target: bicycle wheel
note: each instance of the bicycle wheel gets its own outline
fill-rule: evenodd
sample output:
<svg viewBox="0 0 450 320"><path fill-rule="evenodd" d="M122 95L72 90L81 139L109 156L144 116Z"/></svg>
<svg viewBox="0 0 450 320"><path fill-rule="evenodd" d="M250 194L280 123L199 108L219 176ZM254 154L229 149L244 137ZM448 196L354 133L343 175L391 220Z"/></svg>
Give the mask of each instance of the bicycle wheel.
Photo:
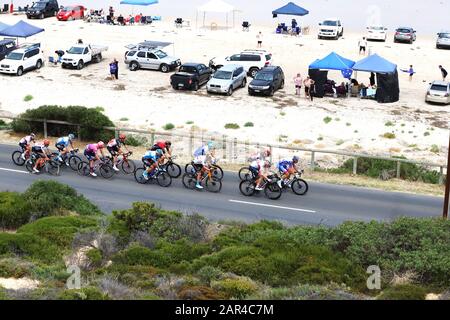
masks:
<svg viewBox="0 0 450 320"><path fill-rule="evenodd" d="M266 196L271 200L276 200L280 198L282 194L282 190L278 185L277 183L268 183L265 188L264 191Z"/></svg>
<svg viewBox="0 0 450 320"><path fill-rule="evenodd" d="M196 180L195 176L191 174L185 173L182 178L182 181L185 188L190 189L195 189L196 181Z"/></svg>
<svg viewBox="0 0 450 320"><path fill-rule="evenodd" d="M16 151L12 153L12 160L15 165L19 166L23 166L25 164L26 160L23 160L22 157L22 152L20 151Z"/></svg>
<svg viewBox="0 0 450 320"><path fill-rule="evenodd" d="M208 191L214 193L218 193L220 192L222 187L222 184L221 180L216 178L217 177L211 177L213 178L208 177L205 184Z"/></svg>
<svg viewBox="0 0 450 320"><path fill-rule="evenodd" d="M73 171L77 171L78 169L79 164L82 162L81 158L78 156L72 155L74 156L70 156L69 161L69 166Z"/></svg>
<svg viewBox="0 0 450 320"><path fill-rule="evenodd" d="M195 168L192 163L188 163L190 164L186 164L185 169L185 173L190 174L195 173L196 169L195 171Z"/></svg>
<svg viewBox="0 0 450 320"><path fill-rule="evenodd" d="M140 184L144 184L148 183L149 180L146 180L143 175L146 169L141 167L141 168L136 169L134 173L134 177L137 183L138 182Z"/></svg>
<svg viewBox="0 0 450 320"><path fill-rule="evenodd" d="M214 177L220 180L222 180L224 175L222 168L219 166L215 165L213 166L212 167L212 173Z"/></svg>
<svg viewBox="0 0 450 320"><path fill-rule="evenodd" d="M240 169L239 173L239 177L241 181L250 180L254 177L253 176L249 168L250 167L244 167Z"/></svg>
<svg viewBox="0 0 450 320"><path fill-rule="evenodd" d="M245 196L249 197L254 195L256 191L255 188L256 186L254 181L248 180L244 180L240 182L239 188L241 193Z"/></svg>
<svg viewBox="0 0 450 320"><path fill-rule="evenodd" d="M112 167L111 165L107 164L100 164L99 169L100 174L103 178L108 179L112 178L113 177L115 172Z"/></svg>
<svg viewBox="0 0 450 320"><path fill-rule="evenodd" d="M291 187L292 191L296 194L301 196L306 194L307 193L309 188L308 184L305 180L301 179L296 179L292 182Z"/></svg>
<svg viewBox="0 0 450 320"><path fill-rule="evenodd" d="M122 170L125 174L130 174L134 173L136 169L136 165L135 165L134 161L128 159L125 161L123 161L121 166Z"/></svg>
<svg viewBox="0 0 450 320"><path fill-rule="evenodd" d="M25 166L27 170L31 173L33 173L34 163L30 158L28 161L27 159Z"/></svg>
<svg viewBox="0 0 450 320"><path fill-rule="evenodd" d="M60 174L60 166L59 162L58 162L54 160L48 160L45 165L47 173L51 174L49 175L54 175L56 176Z"/></svg>
<svg viewBox="0 0 450 320"><path fill-rule="evenodd" d="M181 173L181 168L178 164L174 163L170 163L166 168L166 170L171 177L176 179L176 178L180 177Z"/></svg>
<svg viewBox="0 0 450 320"><path fill-rule="evenodd" d="M165 171L159 171L161 172L157 173L156 179L158 184L162 187L168 187L171 185L172 181L172 177Z"/></svg>
<svg viewBox="0 0 450 320"><path fill-rule="evenodd" d="M88 176L90 173L90 166L88 162L83 161L78 164L78 168L77 171L79 175L84 176Z"/></svg>

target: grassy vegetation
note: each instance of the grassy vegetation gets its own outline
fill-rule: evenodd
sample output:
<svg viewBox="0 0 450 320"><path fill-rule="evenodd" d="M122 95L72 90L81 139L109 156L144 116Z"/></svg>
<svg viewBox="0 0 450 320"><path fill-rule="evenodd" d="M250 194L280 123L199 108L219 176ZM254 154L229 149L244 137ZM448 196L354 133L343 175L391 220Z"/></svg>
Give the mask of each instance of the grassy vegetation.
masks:
<svg viewBox="0 0 450 320"><path fill-rule="evenodd" d="M34 97L31 95L26 95L23 100L26 102L28 102L32 100L33 100Z"/></svg>
<svg viewBox="0 0 450 320"><path fill-rule="evenodd" d="M241 127L238 124L234 123L228 123L224 125L225 129L238 129Z"/></svg>
<svg viewBox="0 0 450 320"><path fill-rule="evenodd" d="M254 127L254 126L253 122L246 122L244 125L244 127Z"/></svg>
<svg viewBox="0 0 450 320"><path fill-rule="evenodd" d="M127 135L127 142L126 140L127 145L135 147L137 147L145 145L148 143L148 140L144 137L136 135Z"/></svg>
<svg viewBox="0 0 450 320"><path fill-rule="evenodd" d="M163 129L168 131L174 129L175 127L175 125L171 123L168 123L164 125L163 128Z"/></svg>
<svg viewBox="0 0 450 320"><path fill-rule="evenodd" d="M252 224L225 222L221 228L198 215L184 215L178 212L162 210L150 203L134 203L131 209L115 211L111 216L104 216L82 197L71 198L72 206L58 197L42 196L40 207L49 209L47 214L39 216L25 224L22 216L18 216L14 226L23 225L13 233L0 233L0 277L27 277L41 281L39 289L21 292L0 291L0 299L45 299L84 300L133 299L365 299L372 296L382 299L423 299L430 290L436 293L444 292L450 284L450 250L450 222L439 219L400 218L392 222L348 222L334 228L311 226L287 227L277 222L262 221ZM75 255L79 257L75 261L82 271L82 288L69 290L64 286L68 276L64 261ZM382 291L369 291L366 287L366 267L377 264L382 269ZM1 195L5 203L14 203L14 197L24 196L43 188L47 182L39 182L39 189L34 186L24 194L6 193ZM414 275L407 284L392 284L394 278L405 273ZM65 186L49 185L46 189L56 188L70 194ZM69 215L53 215L70 209ZM58 203L59 210L55 211L54 198ZM93 215L86 215L89 206Z"/></svg>
<svg viewBox="0 0 450 320"><path fill-rule="evenodd" d="M383 138L390 139L395 139L396 137L396 135L395 134L391 132L386 132L388 133L384 133L382 136Z"/></svg>
<svg viewBox="0 0 450 320"><path fill-rule="evenodd" d="M324 123L328 124L329 123L332 121L332 118L328 116L323 119Z"/></svg>

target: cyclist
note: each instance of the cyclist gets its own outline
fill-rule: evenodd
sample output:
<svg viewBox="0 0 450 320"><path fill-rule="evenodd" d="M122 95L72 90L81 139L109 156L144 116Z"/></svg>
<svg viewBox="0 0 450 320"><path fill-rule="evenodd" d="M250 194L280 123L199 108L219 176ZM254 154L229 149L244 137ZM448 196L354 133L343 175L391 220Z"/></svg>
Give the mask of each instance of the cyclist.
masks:
<svg viewBox="0 0 450 320"><path fill-rule="evenodd" d="M214 151L213 149L214 145L212 141L209 141L208 143L202 146L195 150L193 164L195 169L197 173L197 177L196 188L203 189L200 182L201 182L202 176L205 171L209 170L209 162L214 160Z"/></svg>
<svg viewBox="0 0 450 320"><path fill-rule="evenodd" d="M150 150L153 151L159 150L159 149L163 151L164 155L167 157L171 157L172 149L172 145L170 141L158 141L152 146Z"/></svg>
<svg viewBox="0 0 450 320"><path fill-rule="evenodd" d="M22 150L22 154L21 157L24 161L28 155L29 156L31 149L31 144L32 142L35 143L35 135L36 134L32 133L31 134L22 138L19 142L19 146L20 146Z"/></svg>
<svg viewBox="0 0 450 320"><path fill-rule="evenodd" d="M74 150L73 141L75 139L75 135L73 134L69 134L68 136L64 137L60 137L56 142L55 146L59 151L59 153L58 160L62 162L63 160L63 156L65 156L69 151ZM69 166L69 164L66 159L65 165ZM68 150L69 144L71 149L72 150Z"/></svg>
<svg viewBox="0 0 450 320"><path fill-rule="evenodd" d="M269 175L272 173L270 171L271 165L270 161L266 160L260 160L260 159L252 162L250 166L250 170L254 176L255 177L257 177L255 190L260 191L264 190L261 186L262 182L266 179L267 180Z"/></svg>
<svg viewBox="0 0 450 320"><path fill-rule="evenodd" d="M125 144L126 139L126 135L124 134L120 134L118 139L111 139L107 145L107 149L113 158L113 168L117 173L119 170L117 167L117 161L118 155L124 154L121 148L122 144L124 146L127 152L130 152Z"/></svg>
<svg viewBox="0 0 450 320"><path fill-rule="evenodd" d="M296 173L298 170L296 166L297 165L299 161L299 157L297 156L293 156L292 160L286 159L281 160L278 164L278 168L280 172L281 174L282 172L282 179L278 181L279 186L282 187L282 182L287 182L291 175Z"/></svg>
<svg viewBox="0 0 450 320"><path fill-rule="evenodd" d="M37 168L42 166L45 161L49 160L48 156L50 153L48 148L50 144L50 140L46 139L41 143L39 143L35 145L31 148L31 152L32 152L37 156L37 160L33 168L33 173L38 173L40 172Z"/></svg>
<svg viewBox="0 0 450 320"><path fill-rule="evenodd" d="M267 159L271 156L271 152L270 149L267 149L261 152L258 152L254 154L249 157L249 161L252 162L256 160L263 160L263 161Z"/></svg>
<svg viewBox="0 0 450 320"><path fill-rule="evenodd" d="M146 169L143 174L144 179L149 180L150 176L153 175L153 172L156 167L164 158L164 155L162 149L158 149L154 151L150 150L146 152L142 158L142 161Z"/></svg>
<svg viewBox="0 0 450 320"><path fill-rule="evenodd" d="M87 145L84 151L84 155L85 155L89 162L90 168L90 175L94 177L97 177L97 175L94 171L94 162L101 159L98 155L99 150L102 157L103 159L104 155L104 154L103 150L105 146L104 142L100 141L99 142L95 144L91 144Z"/></svg>

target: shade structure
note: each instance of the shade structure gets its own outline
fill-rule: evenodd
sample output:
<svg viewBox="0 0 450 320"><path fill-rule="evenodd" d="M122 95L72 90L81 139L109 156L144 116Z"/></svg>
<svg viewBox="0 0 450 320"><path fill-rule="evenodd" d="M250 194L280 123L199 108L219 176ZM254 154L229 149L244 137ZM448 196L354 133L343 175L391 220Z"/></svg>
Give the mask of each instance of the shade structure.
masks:
<svg viewBox="0 0 450 320"><path fill-rule="evenodd" d="M355 62L351 60L345 58L334 52L333 52L326 56L325 58L314 61L309 67L309 69L333 70L347 71L352 69L352 68L355 64Z"/></svg>
<svg viewBox="0 0 450 320"><path fill-rule="evenodd" d="M299 6L292 2L290 2L284 6L273 11L272 12L275 18L278 15L290 15L303 16L309 14L309 11Z"/></svg>
<svg viewBox="0 0 450 320"><path fill-rule="evenodd" d="M158 2L158 0L123 0L119 3L122 4L130 5L143 6L147 6L155 4L159 3Z"/></svg>
<svg viewBox="0 0 450 320"><path fill-rule="evenodd" d="M197 26L198 16L198 12L203 13L203 26L205 25L206 13L224 13L226 16L226 24L228 28L228 15L229 13L233 13L233 15L235 11L235 7L221 0L212 0L202 5L197 8L196 24Z"/></svg>
<svg viewBox="0 0 450 320"><path fill-rule="evenodd" d="M397 70L397 65L383 58L376 53L359 61L353 66L353 70L357 71L370 72L387 74L388 73L393 73Z"/></svg>
<svg viewBox="0 0 450 320"><path fill-rule="evenodd" d="M0 36L3 36L19 38L26 38L32 36L41 32L45 31L45 29L37 27L36 27L21 20L22 21L20 21L14 25L6 28L2 30L0 30Z"/></svg>
<svg viewBox="0 0 450 320"><path fill-rule="evenodd" d="M0 21L0 31L1 31L9 27L10 27L10 25L3 23Z"/></svg>

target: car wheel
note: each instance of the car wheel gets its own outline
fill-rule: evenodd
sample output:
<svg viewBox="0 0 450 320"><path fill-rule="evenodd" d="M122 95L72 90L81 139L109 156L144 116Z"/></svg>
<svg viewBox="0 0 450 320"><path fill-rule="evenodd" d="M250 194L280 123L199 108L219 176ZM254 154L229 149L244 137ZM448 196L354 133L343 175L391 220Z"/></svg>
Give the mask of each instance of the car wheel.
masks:
<svg viewBox="0 0 450 320"><path fill-rule="evenodd" d="M253 68L251 69L250 70L250 75L253 79L255 77L259 70L258 68Z"/></svg>
<svg viewBox="0 0 450 320"><path fill-rule="evenodd" d="M16 76L22 76L23 74L23 68L21 67L19 67L16 74L18 75Z"/></svg>
<svg viewBox="0 0 450 320"><path fill-rule="evenodd" d="M83 69L84 67L84 63L81 59L78 63L77 68L79 70Z"/></svg>
<svg viewBox="0 0 450 320"><path fill-rule="evenodd" d="M274 89L273 87L270 89L269 96L272 97L274 96Z"/></svg>
<svg viewBox="0 0 450 320"><path fill-rule="evenodd" d="M165 64L162 64L160 69L161 69L162 72L165 73L169 72L169 66Z"/></svg>
<svg viewBox="0 0 450 320"><path fill-rule="evenodd" d="M227 95L230 96L231 96L233 92L233 88L234 87L230 86L227 92Z"/></svg>
<svg viewBox="0 0 450 320"><path fill-rule="evenodd" d="M193 90L196 91L200 90L199 89L199 83L198 82L194 82L193 86Z"/></svg>
<svg viewBox="0 0 450 320"><path fill-rule="evenodd" d="M283 80L280 85L280 89L283 89L285 84L284 81L285 80Z"/></svg>
<svg viewBox="0 0 450 320"><path fill-rule="evenodd" d="M136 62L131 62L130 66L130 70L133 71L137 71L139 68L139 64Z"/></svg>
<svg viewBox="0 0 450 320"><path fill-rule="evenodd" d="M245 88L247 80L245 79L247 78L243 78L242 85L241 83L241 88Z"/></svg>
<svg viewBox="0 0 450 320"><path fill-rule="evenodd" d="M42 61L40 60L38 60L36 64L36 69L40 69L42 66Z"/></svg>
<svg viewBox="0 0 450 320"><path fill-rule="evenodd" d="M39 19L44 19L45 17L43 13L42 12L39 16Z"/></svg>

